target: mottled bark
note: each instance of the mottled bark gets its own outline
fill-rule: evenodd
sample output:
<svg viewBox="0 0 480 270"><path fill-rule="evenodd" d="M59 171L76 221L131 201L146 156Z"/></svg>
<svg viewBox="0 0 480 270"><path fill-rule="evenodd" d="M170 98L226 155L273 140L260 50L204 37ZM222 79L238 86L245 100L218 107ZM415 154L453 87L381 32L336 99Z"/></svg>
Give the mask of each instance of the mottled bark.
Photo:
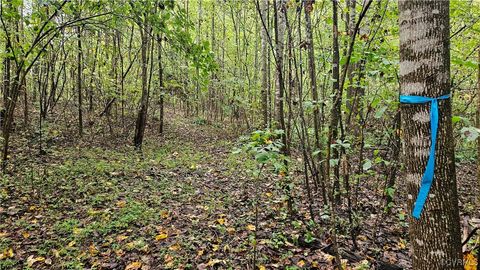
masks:
<svg viewBox="0 0 480 270"><path fill-rule="evenodd" d="M269 86L268 75L268 53L269 55L268 46L268 35L267 30L262 24L261 29L261 71L262 75L261 88L261 105L262 111L263 127L266 128L268 127L268 90ZM263 23L267 23L268 0L262 0L261 13L262 18L261 19Z"/></svg>
<svg viewBox="0 0 480 270"><path fill-rule="evenodd" d="M163 36L159 35L157 36L158 42L158 65L159 71L158 69L159 90L160 94L159 105L159 134L163 133L164 123L164 85L163 74L162 53L162 37Z"/></svg>
<svg viewBox="0 0 480 270"><path fill-rule="evenodd" d="M141 50L141 67L142 89L142 93L138 111L135 129L134 145L137 149L141 148L143 141L146 122L148 105L148 95L149 97L148 88L148 57L149 37L150 33L149 26L144 25L140 26L141 36L141 43L142 41Z"/></svg>
<svg viewBox="0 0 480 270"><path fill-rule="evenodd" d="M422 214L419 220L410 218L409 231L413 256L413 268L420 270L440 269L444 270L453 269L463 269L460 239L460 225L455 173L454 152L451 118L451 99L439 101L439 124L436 148L435 175L431 189ZM433 1L399 1L400 21L400 72L401 94L431 97L436 97L450 93L449 12L449 2L441 0ZM412 210L429 154L431 132L430 127L430 105L426 104L401 105L403 136L403 150L405 158L406 177L408 193L408 209Z"/></svg>
<svg viewBox="0 0 480 270"><path fill-rule="evenodd" d="M318 152L317 159L318 163L318 167L317 171L322 172L323 170L322 162L323 158L322 151L321 153L322 148L320 135L322 126L320 122L320 112L319 108L320 106L317 87L316 75L316 71L314 49L311 18L310 12L311 13L313 9L313 0L305 0L304 5L306 38L308 54L308 68L310 80L310 85L312 96L312 100L314 104L313 114L314 118L314 125L315 147ZM324 180L320 182L320 174L316 173L313 177L319 182L322 190L322 194L324 202L326 202L326 192Z"/></svg>
<svg viewBox="0 0 480 270"><path fill-rule="evenodd" d="M284 113L284 101L285 87L283 65L284 41L284 37L286 26L285 16L286 14L285 8L286 8L284 0L274 1L275 15L275 26L276 48L276 55L275 59L276 71L276 80L275 103L275 116L276 124L275 128L278 129L286 130L285 124ZM284 133L282 136L282 142L286 147L286 137Z"/></svg>
<svg viewBox="0 0 480 270"><path fill-rule="evenodd" d="M478 66L477 87L477 102L476 121L476 125L480 130L480 48L478 51ZM480 137L478 138L477 139L477 172L478 190L480 190ZM480 206L480 193L478 193L477 196L477 205Z"/></svg>
<svg viewBox="0 0 480 270"><path fill-rule="evenodd" d="M340 77L339 63L340 61L339 48L338 15L338 4L337 0L332 0L333 8L333 12L332 16L333 20L332 27L332 48L333 52L332 71L332 88L334 95L330 118L331 116L329 127L328 136L328 140L325 174L325 181L330 181L330 162L331 158L338 159L339 153L337 149L330 146L334 144L338 135L338 127L341 115L341 109L343 88L340 85ZM334 168L335 175L338 177L334 177L333 190L329 191L329 192L333 193L328 196L335 194L335 201L340 202L340 184L338 174L338 164Z"/></svg>
<svg viewBox="0 0 480 270"><path fill-rule="evenodd" d="M83 70L82 61L82 50L81 31L80 26L76 26L77 36L77 71L76 76L77 74L76 83L76 87L78 98L78 127L79 135L82 136L83 134L83 113L82 106L83 108L82 91L82 68Z"/></svg>

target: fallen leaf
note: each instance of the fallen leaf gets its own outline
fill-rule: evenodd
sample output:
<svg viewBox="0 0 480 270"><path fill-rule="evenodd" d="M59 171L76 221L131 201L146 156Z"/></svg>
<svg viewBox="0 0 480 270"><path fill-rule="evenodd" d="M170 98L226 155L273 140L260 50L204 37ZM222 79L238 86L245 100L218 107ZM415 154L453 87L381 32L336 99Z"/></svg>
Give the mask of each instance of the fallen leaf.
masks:
<svg viewBox="0 0 480 270"><path fill-rule="evenodd" d="M169 217L169 212L167 210L164 210L160 211L160 213L161 217L166 219L167 218Z"/></svg>
<svg viewBox="0 0 480 270"><path fill-rule="evenodd" d="M217 259L211 259L207 264L207 266L213 267L214 266L222 262L221 260Z"/></svg>
<svg viewBox="0 0 480 270"><path fill-rule="evenodd" d="M235 228L231 227L229 227L226 229L229 234L234 234L235 232Z"/></svg>
<svg viewBox="0 0 480 270"><path fill-rule="evenodd" d="M32 267L34 263L38 262L42 262L46 260L45 259L44 257L35 257L32 255L27 258L27 265L28 267Z"/></svg>
<svg viewBox="0 0 480 270"><path fill-rule="evenodd" d="M126 201L122 200L120 202L119 200L116 204L116 205L118 208L122 208L126 206Z"/></svg>
<svg viewBox="0 0 480 270"><path fill-rule="evenodd" d="M255 225L249 224L248 226L247 224L247 229L251 231L255 231L256 229Z"/></svg>
<svg viewBox="0 0 480 270"><path fill-rule="evenodd" d="M477 270L478 263L477 260L476 256L470 252L466 253L468 254L464 254L464 270Z"/></svg>
<svg viewBox="0 0 480 270"><path fill-rule="evenodd" d="M126 266L125 270L137 270L141 268L142 264L141 262L137 261L131 263Z"/></svg>
<svg viewBox="0 0 480 270"><path fill-rule="evenodd" d="M217 221L220 225L224 225L225 221L225 219L224 218L221 218L217 219Z"/></svg>
<svg viewBox="0 0 480 270"><path fill-rule="evenodd" d="M11 248L7 248L9 249L5 249L1 254L0 252L0 260L6 259L8 258L12 258L14 256L13 249Z"/></svg>
<svg viewBox="0 0 480 270"><path fill-rule="evenodd" d="M258 268L260 270L266 270L266 267L263 265L259 265Z"/></svg>
<svg viewBox="0 0 480 270"><path fill-rule="evenodd" d="M115 238L118 239L116 240L120 242L128 238L128 236L123 235L119 235Z"/></svg>
<svg viewBox="0 0 480 270"><path fill-rule="evenodd" d="M30 237L30 234L28 232L24 231L23 233L22 231L22 237L23 235L24 239L26 239Z"/></svg>
<svg viewBox="0 0 480 270"><path fill-rule="evenodd" d="M161 233L156 236L155 235L155 240L158 241L165 239L168 237L168 233L164 232L161 232Z"/></svg>
<svg viewBox="0 0 480 270"><path fill-rule="evenodd" d="M52 264L52 260L50 258L46 258L48 259L45 259L44 263L48 265L51 265Z"/></svg>
<svg viewBox="0 0 480 270"><path fill-rule="evenodd" d="M89 250L90 256L94 256L98 254L99 251L98 251L97 247L93 244L92 243L89 247Z"/></svg>
<svg viewBox="0 0 480 270"><path fill-rule="evenodd" d="M297 262L297 266L302 268L303 266L304 268L305 262L304 260L303 260L301 260Z"/></svg>
<svg viewBox="0 0 480 270"><path fill-rule="evenodd" d="M169 250L176 251L180 250L181 248L181 247L178 243L174 243L176 244L170 246L169 249Z"/></svg>

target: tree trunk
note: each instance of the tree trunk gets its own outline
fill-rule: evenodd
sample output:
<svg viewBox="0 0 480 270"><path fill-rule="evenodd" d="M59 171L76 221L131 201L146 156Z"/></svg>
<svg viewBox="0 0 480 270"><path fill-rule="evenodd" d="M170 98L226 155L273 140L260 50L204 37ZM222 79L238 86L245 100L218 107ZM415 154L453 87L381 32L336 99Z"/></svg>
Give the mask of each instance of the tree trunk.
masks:
<svg viewBox="0 0 480 270"><path fill-rule="evenodd" d="M326 157L325 181L330 181L330 162L331 158L338 159L339 153L337 149L330 147L336 141L338 134L338 124L340 119L343 89L340 85L339 63L340 61L338 35L338 13L337 15L338 4L337 0L332 0L333 6L333 45L333 51L332 76L333 84L332 84L334 96L331 112L331 116L328 134L327 159ZM330 192L334 193L336 202L340 202L340 183L337 176L334 180L333 188ZM335 172L338 172L338 165L335 165Z"/></svg>
<svg viewBox="0 0 480 270"><path fill-rule="evenodd" d="M266 27L267 20L268 4L269 6L268 0L262 0L261 13L261 18L262 22L261 29L261 52L262 50L261 59L261 65L262 69L261 71L262 75L261 88L261 105L262 111L263 127L266 128L268 127L268 86L269 88L268 81L268 56L269 52L268 45L268 29L263 25L264 23Z"/></svg>
<svg viewBox="0 0 480 270"><path fill-rule="evenodd" d="M80 26L76 26L77 36L77 73L76 84L78 99L78 125L79 135L82 136L83 134L83 125L82 94L82 50L81 31Z"/></svg>
<svg viewBox="0 0 480 270"><path fill-rule="evenodd" d="M478 66L477 87L477 102L476 121L476 125L480 130L480 47L478 50ZM477 175L478 187L480 191L480 137L478 138L477 139ZM477 196L477 205L480 206L480 193L478 193Z"/></svg>
<svg viewBox="0 0 480 270"><path fill-rule="evenodd" d="M463 263L461 250L460 227L458 203L456 184L453 140L451 116L451 98L438 101L439 112L435 162L435 170L433 182L423 212L418 220L410 218L409 232L413 254L413 269L420 270L440 269L444 270L455 269L463 269ZM441 0L429 1L407 1L401 0L399 4L400 44L400 94L406 96L421 96L433 98L450 94L449 2ZM406 175L408 194L408 209L412 209L427 162L431 143L430 111L431 107L430 102L425 104L402 104L401 108L404 139L404 147Z"/></svg>
<svg viewBox="0 0 480 270"><path fill-rule="evenodd" d="M283 130L284 132L282 135L283 150L285 150L286 144L285 128L284 109L284 100L285 86L283 68L284 39L285 27L286 27L285 20L286 13L285 8L286 8L284 0L274 1L275 17L275 26L276 48L276 55L275 59L276 69L276 80L275 103L275 113L276 123L275 128Z"/></svg>
<svg viewBox="0 0 480 270"><path fill-rule="evenodd" d="M140 26L141 36L141 43L142 41L141 50L141 66L142 88L142 94L136 122L134 142L134 146L139 150L142 146L147 116L148 102L148 58L147 54L149 42L149 37L150 31L142 27L149 28L148 26Z"/></svg>
<svg viewBox="0 0 480 270"><path fill-rule="evenodd" d="M162 36L158 34L158 61L159 69L158 73L160 97L159 102L159 111L160 109L159 118L159 133L161 134L163 133L164 123L164 84L163 75L162 54Z"/></svg>
<svg viewBox="0 0 480 270"><path fill-rule="evenodd" d="M314 113L314 124L315 146L317 152L318 150L317 160L319 165L317 171L322 173L323 169L323 166L321 162L323 157L321 152L322 148L320 135L322 126L320 122L319 100L317 87L316 76L316 71L314 51L312 28L311 17L310 13L312 12L313 8L313 0L306 0L304 3L305 20L306 38L307 45L308 51L308 64L310 81L310 85L312 92L312 100L314 104L313 115ZM322 196L325 203L327 201L326 194L325 185L324 181L319 180L321 176L319 172L312 176L320 183L322 191Z"/></svg>

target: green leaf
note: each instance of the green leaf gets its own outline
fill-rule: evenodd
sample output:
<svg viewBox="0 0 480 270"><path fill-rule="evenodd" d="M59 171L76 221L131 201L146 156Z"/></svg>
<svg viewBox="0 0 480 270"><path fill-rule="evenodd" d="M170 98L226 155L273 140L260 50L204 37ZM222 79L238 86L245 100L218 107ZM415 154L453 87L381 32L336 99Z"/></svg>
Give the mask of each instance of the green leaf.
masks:
<svg viewBox="0 0 480 270"><path fill-rule="evenodd" d="M363 170L365 171L369 170L372 166L372 161L370 159L366 159L366 160L363 165Z"/></svg>

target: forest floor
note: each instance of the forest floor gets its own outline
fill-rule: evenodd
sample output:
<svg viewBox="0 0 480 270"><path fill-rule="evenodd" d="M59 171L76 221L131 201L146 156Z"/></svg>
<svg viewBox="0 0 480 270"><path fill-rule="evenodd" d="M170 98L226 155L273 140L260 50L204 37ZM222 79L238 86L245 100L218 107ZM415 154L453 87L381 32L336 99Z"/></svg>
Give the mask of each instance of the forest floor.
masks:
<svg viewBox="0 0 480 270"><path fill-rule="evenodd" d="M319 195L313 194L316 199L315 212L319 214L313 222L308 210L301 171L293 169L288 178L267 173L256 181L253 175L256 165L247 155L232 153L239 138L232 128L212 125L175 114L167 122L165 134L160 137L154 128L148 128L142 154L131 147L131 136L112 136L107 129L90 129L82 139L69 133L56 130L53 124L45 127L42 141L44 148L39 150L39 134L16 134L11 158L10 173L0 178L0 269L251 269L255 254L256 269L334 269L329 226ZM407 215L404 211L403 197L398 196L389 214L383 211L383 181L373 172L358 187L356 206L356 238L358 248L354 249L345 209L339 209L339 242L344 265L350 269L408 269L410 265L407 236ZM462 217L468 216L468 220L479 221L472 204L475 193L475 172L471 166L461 166L459 177ZM293 182L294 212L287 211L286 195L281 185L287 178ZM258 197L258 223L255 220L254 200Z"/></svg>

